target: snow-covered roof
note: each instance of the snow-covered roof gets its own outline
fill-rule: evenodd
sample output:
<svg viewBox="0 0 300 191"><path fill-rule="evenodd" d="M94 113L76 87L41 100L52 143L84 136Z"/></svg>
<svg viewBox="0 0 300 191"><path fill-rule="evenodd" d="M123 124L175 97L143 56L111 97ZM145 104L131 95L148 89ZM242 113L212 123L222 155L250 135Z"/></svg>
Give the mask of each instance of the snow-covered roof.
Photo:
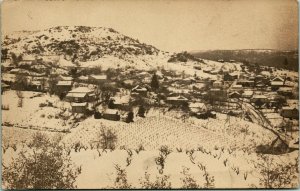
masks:
<svg viewBox="0 0 300 191"><path fill-rule="evenodd" d="M2 81L13 82L17 81L15 79L16 76L14 74L4 73L2 75Z"/></svg>
<svg viewBox="0 0 300 191"><path fill-rule="evenodd" d="M207 106L203 103L197 102L193 103L189 103L189 107L192 108L203 108Z"/></svg>
<svg viewBox="0 0 300 191"><path fill-rule="evenodd" d="M64 81L71 81L74 79L72 77L68 76L64 76L60 75L59 78Z"/></svg>
<svg viewBox="0 0 300 191"><path fill-rule="evenodd" d="M213 84L222 84L222 81L218 80L216 81L214 81Z"/></svg>
<svg viewBox="0 0 300 191"><path fill-rule="evenodd" d="M39 81L31 81L30 84L33 85L37 85L37 86L41 85L41 82Z"/></svg>
<svg viewBox="0 0 300 191"><path fill-rule="evenodd" d="M188 101L188 99L182 96L177 96L175 97L167 97L167 100L172 101Z"/></svg>
<svg viewBox="0 0 300 191"><path fill-rule="evenodd" d="M18 68L13 68L15 69L10 70L10 72L18 72L22 69Z"/></svg>
<svg viewBox="0 0 300 191"><path fill-rule="evenodd" d="M295 110L293 109L298 110L296 107L286 106L285 106L281 108L283 109L281 110Z"/></svg>
<svg viewBox="0 0 300 191"><path fill-rule="evenodd" d="M263 76L267 76L270 77L271 76L270 72L266 71L262 71L261 73Z"/></svg>
<svg viewBox="0 0 300 191"><path fill-rule="evenodd" d="M82 80L88 80L88 76L80 76L79 79Z"/></svg>
<svg viewBox="0 0 300 191"><path fill-rule="evenodd" d="M107 75L90 75L91 78L98 80L106 80L107 79Z"/></svg>
<svg viewBox="0 0 300 191"><path fill-rule="evenodd" d="M65 60L65 59L61 57L58 62L60 63L58 64L62 67L74 67L75 66L71 61Z"/></svg>
<svg viewBox="0 0 300 191"><path fill-rule="evenodd" d="M32 55L23 55L22 58L23 61L28 61L28 60L32 61L36 60L36 57Z"/></svg>
<svg viewBox="0 0 300 191"><path fill-rule="evenodd" d="M221 89L219 88L211 88L210 91L221 91Z"/></svg>
<svg viewBox="0 0 300 191"><path fill-rule="evenodd" d="M242 88L242 85L233 85L232 88Z"/></svg>
<svg viewBox="0 0 300 191"><path fill-rule="evenodd" d="M242 94L248 96L246 95L251 96L252 96L254 92L250 90L245 90L247 91L243 91L245 92Z"/></svg>
<svg viewBox="0 0 300 191"><path fill-rule="evenodd" d="M87 106L87 102L83 102L85 103L71 103L71 106L74 107L86 107Z"/></svg>
<svg viewBox="0 0 300 191"><path fill-rule="evenodd" d="M268 98L264 95L254 95L253 98L256 99L266 99Z"/></svg>
<svg viewBox="0 0 300 191"><path fill-rule="evenodd" d="M114 96L116 97L112 97L110 98L114 100L114 104L128 104L130 100L130 96L120 96L122 97L118 96Z"/></svg>
<svg viewBox="0 0 300 191"><path fill-rule="evenodd" d="M271 85L276 86L281 86L285 83L282 81L273 81L272 80Z"/></svg>
<svg viewBox="0 0 300 191"><path fill-rule="evenodd" d="M131 90L133 91L147 91L147 89L143 87L142 87L139 85L138 85Z"/></svg>
<svg viewBox="0 0 300 191"><path fill-rule="evenodd" d="M231 95L236 94L240 95L240 93L235 91L228 94Z"/></svg>
<svg viewBox="0 0 300 191"><path fill-rule="evenodd" d="M68 92L70 93L89 93L94 91L86 87L79 87L74 89L70 91Z"/></svg>
<svg viewBox="0 0 300 191"><path fill-rule="evenodd" d="M69 93L65 96L68 98L84 98L86 95L86 93Z"/></svg>
<svg viewBox="0 0 300 191"><path fill-rule="evenodd" d="M240 74L236 72L233 72L228 74L231 76L238 76Z"/></svg>
<svg viewBox="0 0 300 191"><path fill-rule="evenodd" d="M107 109L102 112L105 114L113 114L117 115L119 111L116 109Z"/></svg>
<svg viewBox="0 0 300 191"><path fill-rule="evenodd" d="M129 79L127 80L122 81L126 84L130 84L130 85L134 83L134 81Z"/></svg>
<svg viewBox="0 0 300 191"><path fill-rule="evenodd" d="M283 92L292 92L293 90L293 88L289 87L281 87L277 90Z"/></svg>
<svg viewBox="0 0 300 191"><path fill-rule="evenodd" d="M278 76L273 79L271 80L274 81L279 81L283 82L284 80L280 77Z"/></svg>
<svg viewBox="0 0 300 191"><path fill-rule="evenodd" d="M10 86L4 83L1 83L1 88L3 88L10 87Z"/></svg>
<svg viewBox="0 0 300 191"><path fill-rule="evenodd" d="M298 108L299 102L298 100L294 99L289 99L288 98L287 103L290 107L294 107Z"/></svg>
<svg viewBox="0 0 300 191"><path fill-rule="evenodd" d="M58 81L57 86L71 86L72 85L72 81Z"/></svg>

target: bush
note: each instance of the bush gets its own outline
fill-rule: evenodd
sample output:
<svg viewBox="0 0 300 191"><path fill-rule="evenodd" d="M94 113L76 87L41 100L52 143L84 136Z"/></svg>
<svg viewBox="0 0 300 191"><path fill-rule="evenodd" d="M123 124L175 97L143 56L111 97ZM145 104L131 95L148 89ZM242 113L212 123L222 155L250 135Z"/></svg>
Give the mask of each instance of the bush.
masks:
<svg viewBox="0 0 300 191"><path fill-rule="evenodd" d="M185 177L181 178L181 180L183 184L182 189L196 189L201 187L199 186L194 178L194 176L193 178L189 172L190 169L186 167L183 167L183 171L180 173Z"/></svg>
<svg viewBox="0 0 300 191"><path fill-rule="evenodd" d="M298 159L297 157L295 163L291 162L287 164L277 164L274 160L273 158L268 155L259 155L259 157L257 161L253 161L255 165L255 166L259 171L260 175L259 179L259 183L262 188L294 188L298 187L298 172L299 174L298 167Z"/></svg>
<svg viewBox="0 0 300 191"><path fill-rule="evenodd" d="M94 118L97 119L101 119L101 113L98 111L97 110L94 114Z"/></svg>
<svg viewBox="0 0 300 191"><path fill-rule="evenodd" d="M101 147L103 149L115 149L117 140L117 137L115 133L110 130L107 130L101 129L101 133L100 131L99 135Z"/></svg>
<svg viewBox="0 0 300 191"><path fill-rule="evenodd" d="M71 159L64 151L63 147L59 146L58 141L52 141L45 135L41 133L36 133L33 137L32 141L29 144L29 146L32 150L32 152L28 152L24 150L20 151L17 158L11 162L9 166L3 166L3 171L2 178L4 187L8 189L66 189L77 188L74 184L77 177L80 172L79 168L77 168L71 163Z"/></svg>
<svg viewBox="0 0 300 191"><path fill-rule="evenodd" d="M141 179L139 180L142 188L145 189L170 189L171 187L171 182L169 182L169 180L170 176L165 175L161 176L156 176L156 180L153 182L150 181L150 175L146 170L144 177L144 179Z"/></svg>
<svg viewBox="0 0 300 191"><path fill-rule="evenodd" d="M132 187L131 184L128 183L127 178L127 173L125 169L120 169L122 168L118 165L115 165L115 168L117 172L117 176L114 183L115 184L115 188L120 189L130 189Z"/></svg>

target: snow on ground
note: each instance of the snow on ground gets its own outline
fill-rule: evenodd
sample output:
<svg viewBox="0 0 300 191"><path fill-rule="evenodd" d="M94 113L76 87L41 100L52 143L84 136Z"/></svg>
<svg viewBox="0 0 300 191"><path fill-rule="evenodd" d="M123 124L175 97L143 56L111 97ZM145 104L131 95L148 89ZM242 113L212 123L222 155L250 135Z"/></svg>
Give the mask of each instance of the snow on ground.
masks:
<svg viewBox="0 0 300 191"><path fill-rule="evenodd" d="M76 164L81 164L85 166L81 174L78 178L78 188L84 188L88 189L99 188L107 188L112 187L116 176L116 172L114 168L117 164L126 169L129 183L131 183L133 187L140 188L140 182L139 180L143 178L146 171L151 174L149 178L153 181L156 176L161 176L158 172L158 167L155 162L155 158L159 156L159 151L142 151L138 154L134 152L131 163L128 167L125 160L128 156L127 152L123 150L117 150L106 153L104 152L100 158L95 150L89 150L78 153L73 153L72 157ZM218 159L210 155L196 151L194 154L195 160L195 165L190 160L189 155L183 152L179 153L175 151L168 155L164 172L165 175L170 175L170 181L172 184L172 188L180 188L182 185L181 179L183 176L181 173L184 167L190 168L190 172L197 181L198 184L203 186L204 182L203 171L201 171L197 165L200 163L205 166L210 175L215 177L215 187L222 188L244 188L249 187L249 184L257 184L257 178L250 175L245 182L243 175L244 172L250 172L253 167L245 162L243 164L239 162L234 164L242 168L238 176L228 163L225 167L223 161L225 157ZM87 158L90 162L86 162ZM107 164L105 165L98 165L100 164Z"/></svg>
<svg viewBox="0 0 300 191"><path fill-rule="evenodd" d="M219 146L224 145L229 145L230 139L227 139L225 135L212 132L201 127L193 126L183 123L179 120L164 116L158 116L156 117L150 117L142 118L133 123L116 122L103 119L95 119L91 117L82 122L65 137L64 140L69 146L75 143L79 140L84 145L88 146L90 141L91 142L95 143L100 140L98 135L101 129L110 129L115 132L118 138L117 148L124 146L127 148L137 149L140 144L147 150L153 150L158 149L161 145L166 145L173 149L177 148L188 149L195 149L200 146L212 149L215 145Z"/></svg>
<svg viewBox="0 0 300 191"><path fill-rule="evenodd" d="M25 129L21 128L13 127L2 126L2 144L7 145L11 145L9 146L16 145L20 145L29 141L31 141L31 138L35 133L40 132L45 133L47 136L52 137L58 135L58 134L63 135L63 133L53 132L45 130L44 131L29 129Z"/></svg>
<svg viewBox="0 0 300 191"><path fill-rule="evenodd" d="M151 180L160 175L158 171L158 166L155 162L155 158L159 156L159 148L163 145L167 145L173 152L167 156L164 172L165 175L170 175L170 180L173 188L180 188L182 176L181 172L184 167L190 168L190 172L201 186L204 182L203 172L199 169L198 164L205 165L208 173L215 178L215 188L249 188L252 184L259 186L259 175L252 162L258 160L257 155L253 150L256 145L269 143L276 137L267 130L258 125L236 117L229 117L224 114L217 113L217 118L205 120L193 118L182 120L182 113L174 112L165 113L157 109L151 109L147 114L146 118L135 117L135 122L131 123L118 122L90 117L78 123L77 127L70 129L70 133L64 133L62 141L67 146L71 146L79 141L83 145L88 146L86 150L81 148L80 152L71 151L71 160L78 166L82 165L82 171L76 182L77 186L82 189L103 188L111 188L116 177L115 165L119 165L127 170L128 181L135 187L140 188L139 180L144 176L145 170L151 174ZM18 97L15 91L7 91L2 97L2 102L11 108L2 112L2 122L8 122L14 125L38 125L50 136L57 135L50 129L62 129L64 122L61 118L55 119L56 114L62 112L62 108L68 108L70 104L60 101L57 97L35 92L23 92L23 107L18 107ZM11 127L3 127L2 132L4 143L19 144L16 152L10 147L5 152L3 158L8 163L20 150L22 142L28 141L36 130ZM101 157L96 149L90 149L90 143L99 144L99 133L101 129L110 129L117 134L116 151L101 151ZM278 163L286 163L294 160L298 156L298 151L274 157ZM123 148L132 149L133 154L131 163L128 167L126 162L128 155L126 151L120 149ZM40 103L47 103L52 102L54 107L39 107ZM135 150L141 145L146 149L138 154ZM190 150L194 150L193 155L189 154ZM40 116L45 113L44 119ZM48 118L49 114L55 116Z"/></svg>
<svg viewBox="0 0 300 191"><path fill-rule="evenodd" d="M70 115L68 111L70 107L70 103L60 101L58 97L45 94L37 92L22 91L23 101L23 107L18 107L19 102L20 98L18 96L16 91L6 91L2 97L2 105L9 106L9 110L2 110L2 123L9 123L10 125L14 125L24 127L35 128L33 127L52 130L61 130L70 128L70 124L67 124L67 120L62 119L59 115L63 115L67 116ZM50 102L53 106L40 107L40 103L47 104ZM61 108L67 108L66 112Z"/></svg>
<svg viewBox="0 0 300 191"><path fill-rule="evenodd" d="M195 151L191 158L189 153L174 150L166 157L165 167L163 171L163 175L169 175L172 188L180 188L182 184L181 178L183 178L182 171L184 167L190 168L189 172L199 185L203 186L205 180L203 175L204 171L200 170L199 166L203 164L210 176L214 176L215 188L248 188L252 185L259 187L259 179L260 175L254 167L253 162L259 162L259 157L254 153L250 154L246 154L240 151L230 153L226 151L215 150L210 154L204 153L200 151ZM133 150L130 165L126 161L129 156L126 150L100 151L101 157L96 150L87 149L79 152L72 151L70 156L76 166L82 166L82 172L78 177L76 182L77 188L86 189L113 188L116 175L115 165L119 165L121 168L126 170L128 182L135 188L141 188L140 181L143 178L146 171L150 174L150 180L153 182L156 176L162 176L158 172L159 167L155 162L155 158L159 156L159 151L155 150L151 151L141 151L138 153ZM276 163L285 164L294 161L298 154L297 150L294 152L278 156L269 155ZM10 161L18 155L19 149L16 152L10 147L3 156L6 162ZM227 161L225 166L224 161Z"/></svg>

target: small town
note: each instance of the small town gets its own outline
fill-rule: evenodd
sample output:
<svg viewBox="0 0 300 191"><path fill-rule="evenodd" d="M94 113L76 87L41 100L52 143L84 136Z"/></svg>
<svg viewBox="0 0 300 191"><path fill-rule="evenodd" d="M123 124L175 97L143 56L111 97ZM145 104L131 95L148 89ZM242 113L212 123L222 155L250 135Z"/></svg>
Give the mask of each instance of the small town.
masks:
<svg viewBox="0 0 300 191"><path fill-rule="evenodd" d="M183 121L187 117L202 119L215 118L218 113L234 116L253 122L276 131L287 143L297 138L298 124L298 75L290 76L288 71L277 69L273 67L259 66L252 64L237 63L233 60L226 61L233 64L237 69L227 69L225 60L218 60L219 64L211 67L206 65L205 61L195 59L194 67L195 71L194 75L185 74L185 71L168 71L163 68L158 68L151 71L145 71L132 68L120 68L103 71L100 66L94 67L79 67L65 56L47 56L42 58L26 55L17 57L13 53L14 57L7 57L2 63L2 95L11 94L14 90L18 95L18 103L21 108L23 97L19 95L24 91L39 95L47 95L63 103L64 107L60 109L69 111L69 115L77 119L84 119L94 115L95 121L99 118L116 121L134 122L134 116L145 117L145 113L151 109L156 108L165 114L170 111L181 113L180 117ZM45 107L48 103L40 103L39 107ZM204 76L197 75L198 70ZM9 107L4 104L1 108Z"/></svg>

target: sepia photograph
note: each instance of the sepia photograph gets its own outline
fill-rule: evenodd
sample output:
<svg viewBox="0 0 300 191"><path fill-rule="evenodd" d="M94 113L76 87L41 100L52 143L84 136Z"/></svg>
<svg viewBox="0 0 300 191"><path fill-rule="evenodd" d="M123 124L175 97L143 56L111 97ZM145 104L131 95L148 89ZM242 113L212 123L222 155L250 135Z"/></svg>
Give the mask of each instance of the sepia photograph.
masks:
<svg viewBox="0 0 300 191"><path fill-rule="evenodd" d="M299 187L299 122L298 1L294 0L2 0L1 7L1 188L6 190L35 189L184 189L268 189L277 188L294 189Z"/></svg>

